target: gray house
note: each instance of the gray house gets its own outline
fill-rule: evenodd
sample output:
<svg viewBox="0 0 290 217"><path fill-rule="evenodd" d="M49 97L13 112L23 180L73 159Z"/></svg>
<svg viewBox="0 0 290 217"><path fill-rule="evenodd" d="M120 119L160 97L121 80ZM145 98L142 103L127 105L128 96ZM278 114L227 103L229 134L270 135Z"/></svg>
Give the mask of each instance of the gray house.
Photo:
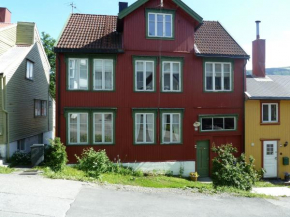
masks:
<svg viewBox="0 0 290 217"><path fill-rule="evenodd" d="M30 152L30 145L42 143L48 143L48 139L54 138L54 101L49 94L49 78L50 66L46 55L37 29L35 23L23 22L19 22L15 24L10 23L11 14L9 10L5 8L0 8L0 153L1 157L11 156L16 151Z"/></svg>

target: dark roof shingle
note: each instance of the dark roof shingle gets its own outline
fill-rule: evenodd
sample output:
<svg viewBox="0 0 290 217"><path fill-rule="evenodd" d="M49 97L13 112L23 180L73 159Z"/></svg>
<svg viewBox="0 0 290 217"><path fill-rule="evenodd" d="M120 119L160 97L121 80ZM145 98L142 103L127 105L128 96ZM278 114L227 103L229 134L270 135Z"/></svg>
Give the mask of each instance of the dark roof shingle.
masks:
<svg viewBox="0 0 290 217"><path fill-rule="evenodd" d="M202 25L198 29L195 34L195 50L197 55L213 55L236 56L248 58L248 55L231 36L218 21L204 21Z"/></svg>
<svg viewBox="0 0 290 217"><path fill-rule="evenodd" d="M117 16L100 15L80 14L72 14L69 19L62 33L56 46L56 48L75 49L105 49L107 50L122 49L122 45L121 34L116 31L117 20Z"/></svg>

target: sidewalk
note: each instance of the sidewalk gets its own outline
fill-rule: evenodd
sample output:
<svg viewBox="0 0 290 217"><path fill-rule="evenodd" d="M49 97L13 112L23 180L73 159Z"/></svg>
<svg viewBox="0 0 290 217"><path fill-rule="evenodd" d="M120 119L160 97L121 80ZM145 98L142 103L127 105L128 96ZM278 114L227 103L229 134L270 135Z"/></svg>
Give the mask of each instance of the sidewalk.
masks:
<svg viewBox="0 0 290 217"><path fill-rule="evenodd" d="M252 192L255 193L263 194L273 196L285 196L290 197L290 188L288 187L264 187L260 188L253 188Z"/></svg>

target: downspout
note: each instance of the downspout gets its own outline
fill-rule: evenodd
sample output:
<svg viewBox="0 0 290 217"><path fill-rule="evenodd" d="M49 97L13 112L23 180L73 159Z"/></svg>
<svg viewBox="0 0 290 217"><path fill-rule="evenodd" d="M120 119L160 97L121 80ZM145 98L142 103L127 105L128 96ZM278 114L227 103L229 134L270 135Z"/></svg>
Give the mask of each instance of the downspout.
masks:
<svg viewBox="0 0 290 217"><path fill-rule="evenodd" d="M9 159L10 155L9 139L9 114L7 110L5 110L4 103L4 82L3 73L1 76L2 92L1 90L2 96L2 110L6 115L6 134L7 140L6 138L7 144L6 155L6 159Z"/></svg>
<svg viewBox="0 0 290 217"><path fill-rule="evenodd" d="M57 103L58 107L58 117L57 122L58 126L56 134L58 134L55 136L60 137L60 124L61 108L61 103L60 105L61 99L60 101L61 93L60 89L61 79L61 63L59 54L57 54L57 61L58 59L57 63L58 67L57 66L58 70L57 69L58 76L57 74L54 76L57 76L57 80L56 78L57 84L57 93L58 95L56 103Z"/></svg>
<svg viewBox="0 0 290 217"><path fill-rule="evenodd" d="M243 136L244 134L243 143L243 152L245 152L245 143L246 141L245 142L246 134L245 136L246 132L246 128L245 123L246 125L246 121L245 118L246 120L245 107L245 103L246 103L245 101L246 97L245 99L246 85L246 75L247 77L246 70L246 65L248 60L244 60L243 73L244 71L243 86L243 100L244 98L243 102L244 116L243 120L244 124L243 122L244 127L243 132L244 130Z"/></svg>

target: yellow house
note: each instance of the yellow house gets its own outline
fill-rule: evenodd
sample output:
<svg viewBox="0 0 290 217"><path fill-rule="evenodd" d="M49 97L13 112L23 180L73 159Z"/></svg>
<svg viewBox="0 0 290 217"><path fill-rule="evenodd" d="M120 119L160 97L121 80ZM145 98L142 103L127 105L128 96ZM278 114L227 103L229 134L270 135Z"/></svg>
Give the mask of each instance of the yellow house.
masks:
<svg viewBox="0 0 290 217"><path fill-rule="evenodd" d="M260 21L256 21L257 28L257 38L252 44L252 56L253 72L251 76L247 76L246 80L245 95L245 152L247 157L252 156L255 158L256 169L260 169L263 168L266 172L263 178L279 178L284 179L284 175L286 172L290 173L289 159L290 155L290 76L276 75L272 75L266 76L265 69L265 40L260 39L259 30L259 25Z"/></svg>
<svg viewBox="0 0 290 217"><path fill-rule="evenodd" d="M290 155L290 76L272 75L273 76L259 77L247 77L247 88L245 106L245 151L247 157L252 156L256 159L255 164L257 169L265 168L266 172L264 175L265 178L276 178L276 177L284 179L284 173L286 172L290 173L289 159Z"/></svg>

